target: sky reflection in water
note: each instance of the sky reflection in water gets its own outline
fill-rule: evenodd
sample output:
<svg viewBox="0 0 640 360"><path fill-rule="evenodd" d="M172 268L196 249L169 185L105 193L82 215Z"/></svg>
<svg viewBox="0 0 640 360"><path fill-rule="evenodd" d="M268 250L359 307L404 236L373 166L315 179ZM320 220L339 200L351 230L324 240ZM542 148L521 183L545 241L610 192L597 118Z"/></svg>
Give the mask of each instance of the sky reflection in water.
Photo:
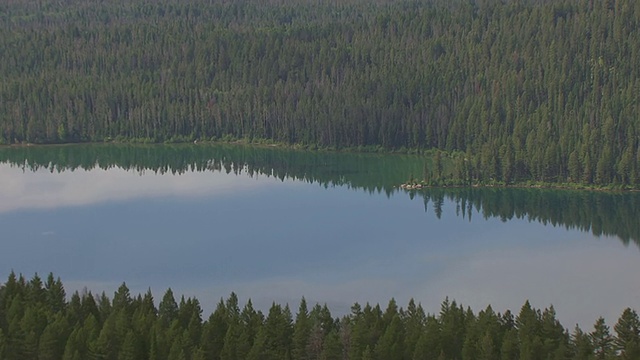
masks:
<svg viewBox="0 0 640 360"><path fill-rule="evenodd" d="M615 239L597 238L587 233L516 219L504 223L495 218L486 220L476 213L470 221L456 215L454 204L446 200L441 220L418 198L411 200L407 194L397 193L390 197L342 187L327 188L314 184L263 176L252 177L221 172L190 172L180 175L127 171L118 168L54 172L44 169L32 172L0 163L0 227L2 231L0 269L4 275L13 269L30 278L35 271L45 275L51 271L62 278L69 292L86 287L95 292L105 291L110 295L125 280L134 294L151 288L158 300L169 286L175 293L198 297L208 315L220 298L235 290L243 302L250 297L258 308L266 310L272 301L290 303L295 310L301 295L311 302L328 303L335 316L347 313L354 302L378 302L384 307L392 296L404 307L410 297L420 301L428 312L436 312L446 295L478 311L490 304L499 312L509 308L516 313L527 298L539 309L553 304L563 325L572 328L575 323L588 330L601 314L612 325L625 307L640 308L639 251L635 245L625 246Z"/></svg>

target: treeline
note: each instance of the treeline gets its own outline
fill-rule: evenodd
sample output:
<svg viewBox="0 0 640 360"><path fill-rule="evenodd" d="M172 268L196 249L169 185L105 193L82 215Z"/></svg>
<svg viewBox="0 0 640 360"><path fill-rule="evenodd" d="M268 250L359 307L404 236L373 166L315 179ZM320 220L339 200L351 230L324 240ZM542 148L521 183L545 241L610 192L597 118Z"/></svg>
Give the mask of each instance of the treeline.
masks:
<svg viewBox="0 0 640 360"><path fill-rule="evenodd" d="M353 305L350 314L335 319L326 305L309 306L303 297L294 316L289 306L274 303L266 314L254 309L250 300L241 308L238 298L233 292L226 300L221 299L213 313L205 320L198 299L181 297L178 302L170 288L157 305L151 292L134 296L123 282L111 299L105 293L97 297L89 291L74 292L68 301L62 282L50 273L45 282L36 274L30 281L12 272L5 283L0 286L0 358L4 360L55 359L111 359L116 360L165 359L169 360L198 359L293 359L378 359L382 360L411 359L640 359L640 321L635 310L625 309L611 331L602 317L598 318L592 330L586 333L576 325L571 333L561 325L552 306L543 310L534 309L527 300L516 316L508 310L502 314L496 312L489 306L475 315L472 310L447 299L442 303L439 314L428 314L411 299L406 308L400 308L392 298L385 310L378 305Z"/></svg>
<svg viewBox="0 0 640 360"><path fill-rule="evenodd" d="M0 5L0 141L7 143L38 143L131 140L156 142L204 139L260 139L333 148L437 149L464 152L467 162L460 177L471 182L510 182L533 181L640 186L640 133L638 93L640 86L640 3L632 0L489 1L352 1L331 2L298 0L251 1L198 0L76 1L41 1L11 0Z"/></svg>
<svg viewBox="0 0 640 360"><path fill-rule="evenodd" d="M244 174L251 176L273 176L282 180L290 179L319 184L326 187L343 185L372 192L384 192L389 196L396 191L398 186L413 174L424 174L430 165L430 159L413 155L296 150L279 147L251 146L234 144L168 144L158 145L136 144L75 144L62 146L34 146L0 147L0 162L22 167L27 171L36 171L44 169L54 172L81 170L120 168L141 173L147 172L179 174L192 171L205 171Z"/></svg>

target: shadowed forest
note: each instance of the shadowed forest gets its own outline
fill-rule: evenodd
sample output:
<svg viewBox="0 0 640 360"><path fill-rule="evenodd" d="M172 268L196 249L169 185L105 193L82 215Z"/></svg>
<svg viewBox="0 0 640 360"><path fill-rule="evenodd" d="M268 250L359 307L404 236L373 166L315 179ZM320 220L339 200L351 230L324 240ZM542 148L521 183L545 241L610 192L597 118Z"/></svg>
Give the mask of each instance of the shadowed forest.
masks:
<svg viewBox="0 0 640 360"><path fill-rule="evenodd" d="M640 3L632 0L488 1L351 0L336 2L298 0L274 1L137 0L35 1L9 0L0 5L0 143L56 143L116 141L173 142L216 140L269 141L313 147L421 151L432 148L458 154L459 181L514 183L532 181L637 187L640 183L640 132L638 94L640 87Z"/></svg>

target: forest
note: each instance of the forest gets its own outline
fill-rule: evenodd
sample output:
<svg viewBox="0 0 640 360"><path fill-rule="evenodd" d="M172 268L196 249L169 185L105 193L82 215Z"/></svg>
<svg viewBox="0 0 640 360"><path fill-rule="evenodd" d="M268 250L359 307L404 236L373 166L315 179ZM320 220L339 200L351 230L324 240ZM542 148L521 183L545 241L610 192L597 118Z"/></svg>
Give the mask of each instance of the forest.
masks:
<svg viewBox="0 0 640 360"><path fill-rule="evenodd" d="M640 187L640 99L640 2L632 0L348 0L339 2L302 0L107 0L7 0L0 5L0 144L138 141L144 142L241 141L293 144L312 148L413 151L439 149L456 158L458 182L513 184L527 181L635 188Z"/></svg>
<svg viewBox="0 0 640 360"><path fill-rule="evenodd" d="M62 281L51 274L44 280L36 274L29 280L12 272L4 284L0 285L0 360L81 359L137 360L260 359L275 360L292 359L377 359L381 360L456 359L522 359L640 359L640 321L636 312L629 308L623 310L612 330L601 316L587 333L577 326L570 332L557 320L553 305L540 311L526 301L517 314L507 310L503 313L496 312L489 306L476 314L453 300L445 299L438 314L428 314L412 298L404 309L392 298L384 309L378 304L353 305L349 314L334 318L326 305L309 304L302 298L294 315L288 304L273 304L266 313L254 309L250 299L242 307L235 292L220 301L208 318L204 320L202 306L197 299L181 297L177 300L171 289L167 289L157 306L150 289L145 294L132 295L124 282L110 298L104 293L95 296L91 291L74 292L68 300Z"/></svg>

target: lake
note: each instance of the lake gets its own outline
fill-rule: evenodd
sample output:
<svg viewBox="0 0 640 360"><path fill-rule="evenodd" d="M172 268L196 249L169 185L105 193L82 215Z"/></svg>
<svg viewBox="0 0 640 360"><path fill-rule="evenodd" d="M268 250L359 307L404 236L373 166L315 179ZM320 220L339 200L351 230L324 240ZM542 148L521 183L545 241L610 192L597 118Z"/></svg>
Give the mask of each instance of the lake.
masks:
<svg viewBox="0 0 640 360"><path fill-rule="evenodd" d="M219 299L235 291L243 304L250 297L256 307L266 311L272 302L289 303L294 310L303 295L310 302L327 303L335 316L347 314L353 302L386 304L393 297L404 307L412 297L433 314L447 296L477 311L491 304L496 311L510 309L517 314L526 299L539 309L553 304L563 325L571 330L576 323L587 331L601 314L612 326L625 307L640 308L640 251L639 194L531 189L431 189L410 192L397 188L401 182L429 171L431 160L421 156L320 152L234 145L75 145L69 146L0 147L0 223L1 235L0 271L3 282L11 270L31 278L36 271L43 277L50 272L61 277L68 293L86 288L96 293L104 291L110 296L124 280L134 295L151 288L157 301L169 286L177 293L199 298L207 317Z"/></svg>

